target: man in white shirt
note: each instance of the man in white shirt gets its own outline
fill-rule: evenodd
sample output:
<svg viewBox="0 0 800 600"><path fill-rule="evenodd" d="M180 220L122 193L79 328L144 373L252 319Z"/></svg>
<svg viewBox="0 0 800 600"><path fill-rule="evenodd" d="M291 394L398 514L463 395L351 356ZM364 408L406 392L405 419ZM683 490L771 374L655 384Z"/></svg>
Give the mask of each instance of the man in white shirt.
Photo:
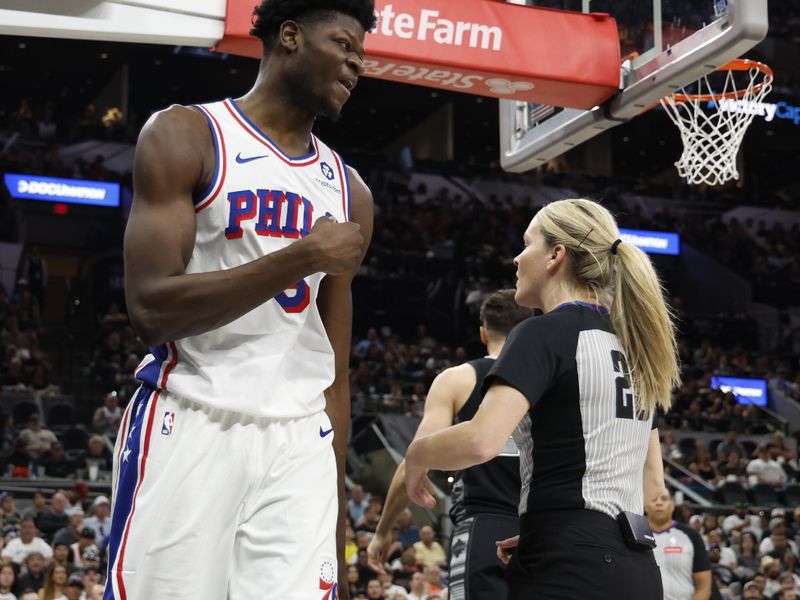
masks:
<svg viewBox="0 0 800 600"><path fill-rule="evenodd" d="M57 438L53 432L42 427L38 413L34 412L29 417L27 427L20 432L19 439L24 445L25 451L34 458L36 458L50 450L51 446L59 440Z"/></svg>
<svg viewBox="0 0 800 600"><path fill-rule="evenodd" d="M21 524L20 532L20 536L11 540L2 551L1 555L4 562L9 562L18 564L22 564L26 557L33 552L40 552L47 562L52 558L53 554L51 547L41 538L37 536L37 529L32 519L24 519Z"/></svg>
<svg viewBox="0 0 800 600"><path fill-rule="evenodd" d="M786 483L788 477L780 463L771 457L767 444L762 443L758 446L757 453L758 458L751 460L746 467L746 471L749 476L755 477L755 482L776 486L781 486Z"/></svg>
<svg viewBox="0 0 800 600"><path fill-rule="evenodd" d="M111 526L110 509L110 502L107 496L99 496L92 502L92 516L84 520L83 526L93 529L95 533L95 542L100 548L104 548L104 543L106 538L109 534Z"/></svg>

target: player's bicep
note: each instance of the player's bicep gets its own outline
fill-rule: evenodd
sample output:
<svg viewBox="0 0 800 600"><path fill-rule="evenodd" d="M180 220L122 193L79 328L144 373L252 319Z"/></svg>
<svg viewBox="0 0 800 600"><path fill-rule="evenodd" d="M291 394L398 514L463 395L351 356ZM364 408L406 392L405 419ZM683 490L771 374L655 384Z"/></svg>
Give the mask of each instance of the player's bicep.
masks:
<svg viewBox="0 0 800 600"><path fill-rule="evenodd" d="M183 273L191 256L196 230L195 214L192 200L193 192L203 177L205 168L203 148L210 145L210 135L200 116L190 109L176 107L162 112L150 119L143 129L137 144L134 166L134 197L125 237L126 287L135 304L138 294L145 292L149 285L160 278Z"/></svg>

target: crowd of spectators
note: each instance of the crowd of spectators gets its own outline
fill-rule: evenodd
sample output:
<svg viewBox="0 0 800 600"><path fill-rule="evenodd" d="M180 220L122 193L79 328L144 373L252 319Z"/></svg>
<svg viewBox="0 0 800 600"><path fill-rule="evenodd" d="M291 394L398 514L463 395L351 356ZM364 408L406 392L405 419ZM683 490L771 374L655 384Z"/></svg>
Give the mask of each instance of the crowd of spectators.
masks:
<svg viewBox="0 0 800 600"><path fill-rule="evenodd" d="M0 557L2 561L0 569L0 599L8 600L100 600L103 596L107 559L108 536L110 529L110 502L106 496L97 496L91 502L86 498L86 489L76 488L55 492L49 499L37 491L32 501L25 509L18 508L13 494L0 491Z"/></svg>

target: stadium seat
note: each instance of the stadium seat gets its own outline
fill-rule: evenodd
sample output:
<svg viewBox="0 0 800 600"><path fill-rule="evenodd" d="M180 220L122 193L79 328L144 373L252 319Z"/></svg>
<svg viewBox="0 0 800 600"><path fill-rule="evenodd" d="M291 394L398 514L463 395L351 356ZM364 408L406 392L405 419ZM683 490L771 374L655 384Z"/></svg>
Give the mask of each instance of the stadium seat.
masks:
<svg viewBox="0 0 800 600"><path fill-rule="evenodd" d="M743 502L748 502L747 494L744 488L738 482L728 481L718 488L719 490L723 504L732 505Z"/></svg>
<svg viewBox="0 0 800 600"><path fill-rule="evenodd" d="M67 404L62 403L51 406L47 415L47 427L51 429L62 429L74 424L74 419L75 417L73 407Z"/></svg>
<svg viewBox="0 0 800 600"><path fill-rule="evenodd" d="M750 459L753 455L757 446L756 442L749 440L740 440L746 452L746 456L743 458Z"/></svg>
<svg viewBox="0 0 800 600"><path fill-rule="evenodd" d="M800 506L800 484L790 484L783 490L784 500L784 505L791 507L795 507Z"/></svg>
<svg viewBox="0 0 800 600"><path fill-rule="evenodd" d="M756 485L751 488L752 501L754 505L761 506L767 506L771 507L780 504L776 488L770 485L761 483Z"/></svg>
<svg viewBox="0 0 800 600"><path fill-rule="evenodd" d="M64 446L65 450L86 450L89 437L88 433L84 429L77 427L73 427L62 432L59 436Z"/></svg>
<svg viewBox="0 0 800 600"><path fill-rule="evenodd" d="M695 437L688 436L680 439L678 443L679 450L683 455L687 461L692 460L695 455Z"/></svg>

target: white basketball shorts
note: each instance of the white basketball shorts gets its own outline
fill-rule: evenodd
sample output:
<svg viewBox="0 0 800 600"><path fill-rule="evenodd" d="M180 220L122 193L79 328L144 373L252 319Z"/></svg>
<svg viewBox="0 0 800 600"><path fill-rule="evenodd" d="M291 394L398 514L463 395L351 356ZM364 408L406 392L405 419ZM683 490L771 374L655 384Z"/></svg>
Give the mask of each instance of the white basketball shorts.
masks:
<svg viewBox="0 0 800 600"><path fill-rule="evenodd" d="M331 423L324 412L300 419L278 420L256 418L211 408L142 386L126 409L115 449L111 532L109 546L109 571L104 600L252 600L335 600L337 568L335 538L337 513L336 470Z"/></svg>

